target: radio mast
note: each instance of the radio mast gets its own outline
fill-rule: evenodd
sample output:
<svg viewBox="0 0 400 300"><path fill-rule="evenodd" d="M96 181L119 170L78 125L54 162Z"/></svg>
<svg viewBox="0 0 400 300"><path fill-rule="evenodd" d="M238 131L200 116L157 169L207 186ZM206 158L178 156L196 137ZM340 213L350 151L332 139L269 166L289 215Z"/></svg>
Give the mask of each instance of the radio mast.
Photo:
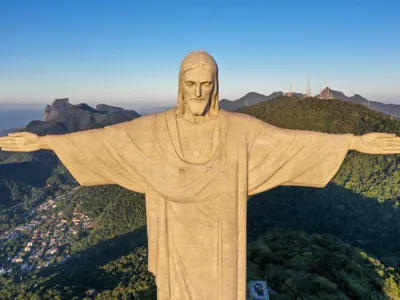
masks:
<svg viewBox="0 0 400 300"><path fill-rule="evenodd" d="M306 93L306 97L312 97L311 92L310 84L309 75L308 76L307 84Z"/></svg>

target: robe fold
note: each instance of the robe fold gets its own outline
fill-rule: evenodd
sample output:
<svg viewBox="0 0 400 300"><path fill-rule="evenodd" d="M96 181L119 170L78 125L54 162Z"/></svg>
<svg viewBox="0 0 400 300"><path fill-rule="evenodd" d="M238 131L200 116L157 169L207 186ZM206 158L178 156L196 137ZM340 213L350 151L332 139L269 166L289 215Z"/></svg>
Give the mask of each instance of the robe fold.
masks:
<svg viewBox="0 0 400 300"><path fill-rule="evenodd" d="M246 296L246 217L248 196L282 185L324 187L338 170L346 155L353 138L353 134L327 134L313 131L291 130L276 127L247 115L220 110L217 118L216 135L218 145L206 163L191 163L183 159L180 148L175 109L98 129L57 136L46 136L47 141L66 167L82 186L116 184L136 192L145 193L149 256L148 269L156 276L157 300L244 300Z"/></svg>

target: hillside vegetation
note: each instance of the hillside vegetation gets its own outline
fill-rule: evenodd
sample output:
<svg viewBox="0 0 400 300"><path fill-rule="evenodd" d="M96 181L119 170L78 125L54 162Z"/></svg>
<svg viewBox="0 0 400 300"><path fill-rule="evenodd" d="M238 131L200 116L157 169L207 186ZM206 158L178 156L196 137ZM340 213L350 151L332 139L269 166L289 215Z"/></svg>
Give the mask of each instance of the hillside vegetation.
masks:
<svg viewBox="0 0 400 300"><path fill-rule="evenodd" d="M264 121L279 127L291 129L308 130L312 130L329 133L352 133L356 135L372 132L388 132L400 134L400 121L395 118L391 121L391 116L386 114L371 110L364 106L355 103L345 102L336 99L324 100L313 98L300 99L281 96L272 100L260 103L256 105L237 110L243 113L252 115Z"/></svg>
<svg viewBox="0 0 400 300"><path fill-rule="evenodd" d="M309 300L326 299L336 300L359 299L367 300L400 299L400 289L398 285L400 279L400 275L391 268L387 268L378 260L368 255L365 251L351 246L332 236L314 234L310 235L304 232L278 229L270 229L267 233L248 245L248 279L259 280L267 279L270 286L279 291L279 295L271 299L305 299Z"/></svg>

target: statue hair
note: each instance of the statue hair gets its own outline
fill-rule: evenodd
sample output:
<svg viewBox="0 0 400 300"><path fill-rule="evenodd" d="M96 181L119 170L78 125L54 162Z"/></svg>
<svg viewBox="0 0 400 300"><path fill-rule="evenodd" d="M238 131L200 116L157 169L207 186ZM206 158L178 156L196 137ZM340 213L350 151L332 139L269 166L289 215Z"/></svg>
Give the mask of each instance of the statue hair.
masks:
<svg viewBox="0 0 400 300"><path fill-rule="evenodd" d="M186 108L185 102L183 98L182 85L182 77L186 71L194 69L200 66L204 69L209 70L213 75L214 83L214 87L213 92L210 103L208 109L208 113L215 116L218 115L219 107L218 89L219 85L218 80L218 67L216 62L210 54L203 50L197 50L189 53L182 61L180 66L178 88L177 113L184 115Z"/></svg>

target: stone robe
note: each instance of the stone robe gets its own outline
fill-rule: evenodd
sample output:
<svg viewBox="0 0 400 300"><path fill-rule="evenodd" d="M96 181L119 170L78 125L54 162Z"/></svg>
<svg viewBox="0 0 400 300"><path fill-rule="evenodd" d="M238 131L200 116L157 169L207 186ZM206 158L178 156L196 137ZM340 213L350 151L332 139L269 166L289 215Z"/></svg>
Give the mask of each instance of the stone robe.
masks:
<svg viewBox="0 0 400 300"><path fill-rule="evenodd" d="M219 110L214 135L215 144L208 161L200 164L184 161L178 133L176 113L173 109L162 113L147 116L103 128L56 136L47 136L47 140L65 166L82 186L117 184L130 190L145 194L149 254L148 269L156 276L157 300L246 300L246 217L248 196L282 185L324 187L338 170L348 151L353 134L327 134L318 132L278 128L248 115Z"/></svg>

